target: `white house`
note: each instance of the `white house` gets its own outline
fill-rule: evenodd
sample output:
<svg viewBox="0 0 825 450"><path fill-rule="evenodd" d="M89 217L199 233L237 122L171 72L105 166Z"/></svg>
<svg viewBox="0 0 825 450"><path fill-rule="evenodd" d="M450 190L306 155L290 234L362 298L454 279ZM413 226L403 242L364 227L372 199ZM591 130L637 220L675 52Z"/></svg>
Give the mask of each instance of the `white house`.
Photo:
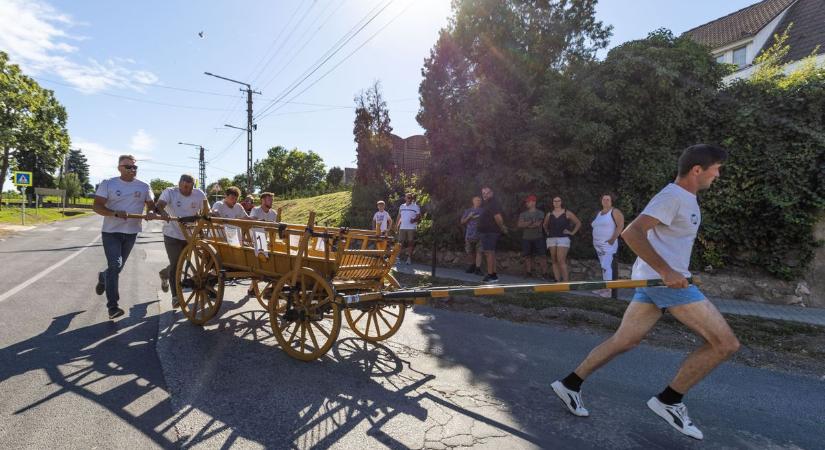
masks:
<svg viewBox="0 0 825 450"><path fill-rule="evenodd" d="M755 71L754 60L764 50L774 44L773 34L782 34L792 23L787 44L790 49L785 61L785 72L790 72L799 65L801 60L816 51L817 65L825 65L825 0L764 0L740 10L685 32L684 35L710 48L717 61L737 65L739 70L725 78L725 82L748 77Z"/></svg>

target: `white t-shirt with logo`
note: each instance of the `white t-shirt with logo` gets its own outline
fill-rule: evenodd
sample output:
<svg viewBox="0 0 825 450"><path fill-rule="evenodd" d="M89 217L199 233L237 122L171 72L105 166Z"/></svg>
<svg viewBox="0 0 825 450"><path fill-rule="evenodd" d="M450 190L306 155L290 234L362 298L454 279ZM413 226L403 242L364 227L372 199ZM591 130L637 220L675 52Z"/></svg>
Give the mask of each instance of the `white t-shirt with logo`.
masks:
<svg viewBox="0 0 825 450"><path fill-rule="evenodd" d="M378 211L374 214L373 221L373 230L376 226L380 226L380 231L383 232L387 231L389 225L389 221L391 220L390 214L386 211Z"/></svg>
<svg viewBox="0 0 825 450"><path fill-rule="evenodd" d="M254 218L257 220L262 221L273 222L277 222L277 213L274 209L270 208L268 212L264 212L262 207L258 206L253 208L251 212L250 217Z"/></svg>
<svg viewBox="0 0 825 450"><path fill-rule="evenodd" d="M204 192L199 189L193 189L189 196L184 196L178 187L169 187L161 193L159 200L166 203L165 209L170 216L177 217L189 217L197 215L201 210L206 196ZM172 238L181 240L185 240L178 223L174 221L170 221L164 225L163 234Z"/></svg>
<svg viewBox="0 0 825 450"><path fill-rule="evenodd" d="M411 220L420 214L420 208L417 204L413 203L409 204L403 203L399 209L400 219L400 224L399 228L403 230L415 230L418 225Z"/></svg>
<svg viewBox="0 0 825 450"><path fill-rule="evenodd" d="M127 182L118 177L102 180L95 192L95 196L107 199L105 207L113 211L125 211L131 214L143 214L145 207L145 202L155 200L149 185L137 179ZM105 216L103 221L102 232L136 234L142 231L142 219L125 219L112 216Z"/></svg>
<svg viewBox="0 0 825 450"><path fill-rule="evenodd" d="M212 212L217 213L219 217L223 218L236 219L247 218L248 216L244 209L237 201L231 209L225 202L221 200L214 203L212 207Z"/></svg>
<svg viewBox="0 0 825 450"><path fill-rule="evenodd" d="M674 183L670 183L652 198L641 214L656 218L660 223L648 231L647 236L652 246L671 268L686 277L690 276L689 266L692 249L701 221L701 214L696 196ZM632 269L632 279L657 279L662 277L641 258L637 258Z"/></svg>

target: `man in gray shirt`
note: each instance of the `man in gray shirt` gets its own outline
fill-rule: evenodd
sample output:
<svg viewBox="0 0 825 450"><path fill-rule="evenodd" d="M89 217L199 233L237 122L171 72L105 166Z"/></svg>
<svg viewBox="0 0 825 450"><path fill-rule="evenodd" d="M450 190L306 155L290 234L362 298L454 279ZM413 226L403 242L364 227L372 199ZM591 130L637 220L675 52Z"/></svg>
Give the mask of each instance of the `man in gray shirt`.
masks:
<svg viewBox="0 0 825 450"><path fill-rule="evenodd" d="M102 243L107 262L107 268L98 273L98 282L95 290L98 295L106 294L109 319L113 319L123 315L124 311L118 306L119 298L118 285L120 273L135 243L137 234L142 230L142 220L127 218L127 214L142 214L145 207L148 211L147 219L155 219L153 194L149 185L136 179L137 167L135 157L131 155L120 155L118 165L120 176L104 180L100 183L95 194L93 209L97 214L104 216L102 231Z"/></svg>

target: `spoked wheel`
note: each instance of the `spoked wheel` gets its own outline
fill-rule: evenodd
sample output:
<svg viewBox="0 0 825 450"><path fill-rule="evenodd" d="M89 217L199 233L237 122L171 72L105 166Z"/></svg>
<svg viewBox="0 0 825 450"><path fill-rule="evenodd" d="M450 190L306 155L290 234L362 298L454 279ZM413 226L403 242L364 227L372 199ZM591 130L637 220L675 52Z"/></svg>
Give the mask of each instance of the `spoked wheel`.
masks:
<svg viewBox="0 0 825 450"><path fill-rule="evenodd" d="M176 292L182 311L189 321L198 325L202 325L217 314L220 308L223 298L224 288L221 272L221 264L219 256L211 247L203 243L188 244L182 252L178 260L176 277L177 283Z"/></svg>
<svg viewBox="0 0 825 450"><path fill-rule="evenodd" d="M344 314L350 329L361 338L370 342L377 342L390 338L399 330L405 316L406 306L400 303L388 304L377 303L373 304L368 303L362 306L344 309ZM394 290L400 288L400 284L391 274L387 274L383 280L384 290Z"/></svg>
<svg viewBox="0 0 825 450"><path fill-rule="evenodd" d="M268 311L269 298L272 296L274 286L274 282L270 280L251 279L251 286L254 292L256 298L259 303L263 308L263 309Z"/></svg>
<svg viewBox="0 0 825 450"><path fill-rule="evenodd" d="M341 321L339 305L335 301L335 297L331 284L312 269L304 267L289 272L280 278L273 289L273 295L269 303L269 312L273 333L282 349L293 358L305 361L315 360L325 354L334 343L340 331ZM297 270L294 285L292 280Z"/></svg>

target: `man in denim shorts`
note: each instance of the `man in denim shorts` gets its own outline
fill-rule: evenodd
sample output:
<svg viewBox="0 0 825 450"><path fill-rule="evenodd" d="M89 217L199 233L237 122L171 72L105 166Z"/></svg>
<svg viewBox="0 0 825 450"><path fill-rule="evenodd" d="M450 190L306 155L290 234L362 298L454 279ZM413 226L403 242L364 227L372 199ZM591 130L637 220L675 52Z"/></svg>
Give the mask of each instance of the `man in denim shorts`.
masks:
<svg viewBox="0 0 825 450"><path fill-rule="evenodd" d="M648 407L681 433L696 439L703 439L703 434L690 420L682 398L687 391L738 350L739 343L730 327L719 312L696 287L688 282L690 255L700 224L701 216L696 197L697 192L708 188L719 175L719 168L728 155L724 149L711 145L699 144L687 148L679 158L677 179L658 193L622 234L622 238L638 256L632 271L632 279L643 280L661 278L667 287L638 288L615 334L591 351L582 363L567 377L551 384L554 391L574 415L584 417L590 414L582 404L580 390L583 380L618 355L635 347L654 326L665 310L705 340L705 344L693 352L685 359L676 375L662 392L647 401Z"/></svg>

